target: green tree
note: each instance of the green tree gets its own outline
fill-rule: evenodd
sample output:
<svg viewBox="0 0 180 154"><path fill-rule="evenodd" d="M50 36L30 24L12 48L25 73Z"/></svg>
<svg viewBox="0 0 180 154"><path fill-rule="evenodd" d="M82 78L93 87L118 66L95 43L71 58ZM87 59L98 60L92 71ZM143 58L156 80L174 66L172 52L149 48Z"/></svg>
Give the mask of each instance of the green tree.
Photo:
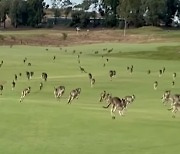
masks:
<svg viewBox="0 0 180 154"><path fill-rule="evenodd" d="M129 23L127 24L137 27L142 26L144 24L143 15L144 13L142 8L141 7L142 4L140 0L120 0L120 2L117 10L118 10L119 17L123 19L127 22Z"/></svg>
<svg viewBox="0 0 180 154"><path fill-rule="evenodd" d="M96 11L92 11L94 12L91 12L91 16L93 19L93 27L96 27L96 20L97 14L96 16Z"/></svg>
<svg viewBox="0 0 180 154"><path fill-rule="evenodd" d="M66 20L68 16L72 10L72 7L68 7L66 8L65 9L64 13L66 18Z"/></svg>
<svg viewBox="0 0 180 154"><path fill-rule="evenodd" d="M167 9L167 0L142 0L142 7L144 11L145 12L144 17L145 20L148 25L158 26L161 22L162 20L163 22L165 15L166 17Z"/></svg>
<svg viewBox="0 0 180 154"><path fill-rule="evenodd" d="M112 14L117 15L117 8L119 4L119 0L101 0L101 4L105 10L105 13L108 14Z"/></svg>
<svg viewBox="0 0 180 154"><path fill-rule="evenodd" d="M71 4L72 6L72 2L69 0L62 0L61 8L62 6L62 8L66 8L70 6Z"/></svg>
<svg viewBox="0 0 180 154"><path fill-rule="evenodd" d="M88 10L89 8L94 2L93 0L83 0L83 1L80 5L80 7L84 10Z"/></svg>
<svg viewBox="0 0 180 154"><path fill-rule="evenodd" d="M27 2L23 0L12 0L11 2L9 14L11 19L12 25L17 28L18 25L27 25L28 12L27 11Z"/></svg>
<svg viewBox="0 0 180 154"><path fill-rule="evenodd" d="M0 0L0 22L3 22L3 27L6 28L6 21L5 23L6 19L6 18L9 12L10 4L10 0Z"/></svg>
<svg viewBox="0 0 180 154"><path fill-rule="evenodd" d="M52 8L62 8L66 7L73 4L72 3L70 0L51 0L52 6Z"/></svg>
<svg viewBox="0 0 180 154"><path fill-rule="evenodd" d="M57 9L58 11L59 9L59 13L61 9L63 11L66 18L67 18L67 17L70 13L72 10L72 5L71 7L72 3L70 0L51 0L52 4L52 7L54 12L55 20L55 25L56 23L56 18L60 16L56 16Z"/></svg>
<svg viewBox="0 0 180 154"><path fill-rule="evenodd" d="M44 1L45 0L27 0L28 14L28 25L30 25L34 27L38 26L41 23L44 16L45 15L44 10L44 9L48 7L46 5Z"/></svg>
<svg viewBox="0 0 180 154"><path fill-rule="evenodd" d="M10 7L10 15L12 24L14 27L18 27L17 26L19 23L19 13L20 9L19 6L20 0L12 0Z"/></svg>
<svg viewBox="0 0 180 154"><path fill-rule="evenodd" d="M90 23L90 18L91 14L88 12L83 12L82 14L81 12L80 19L80 27L86 28Z"/></svg>
<svg viewBox="0 0 180 154"><path fill-rule="evenodd" d="M180 15L180 1L178 0L167 0L167 12L164 19L166 26L170 26L172 22L172 19L176 12L177 10Z"/></svg>
<svg viewBox="0 0 180 154"><path fill-rule="evenodd" d="M72 12L71 18L72 16L72 21L70 25L73 26L79 26L84 28L88 26L90 22L90 19L91 13L82 11L76 11Z"/></svg>
<svg viewBox="0 0 180 154"><path fill-rule="evenodd" d="M71 24L69 25L74 26L79 26L81 22L81 18L80 17L83 12L81 11L73 11L71 15L72 19Z"/></svg>
<svg viewBox="0 0 180 154"><path fill-rule="evenodd" d="M61 16L61 10L58 8L53 8L54 16L54 23L56 26L57 22L57 18Z"/></svg>
<svg viewBox="0 0 180 154"><path fill-rule="evenodd" d="M101 6L103 7L100 7L99 11L101 15L105 18L105 24L106 26L110 26L112 27L117 26L118 23L117 16L118 18L117 13L117 8L119 5L119 0L101 0Z"/></svg>
<svg viewBox="0 0 180 154"><path fill-rule="evenodd" d="M83 10L88 10L91 5L93 4L95 8L98 6L98 0L83 0L83 2L82 3L75 6L76 7L81 8Z"/></svg>
<svg viewBox="0 0 180 154"><path fill-rule="evenodd" d="M20 6L19 6L21 14L20 17L21 21L20 19L20 25L22 25L27 26L28 22L28 8L27 1L21 1Z"/></svg>

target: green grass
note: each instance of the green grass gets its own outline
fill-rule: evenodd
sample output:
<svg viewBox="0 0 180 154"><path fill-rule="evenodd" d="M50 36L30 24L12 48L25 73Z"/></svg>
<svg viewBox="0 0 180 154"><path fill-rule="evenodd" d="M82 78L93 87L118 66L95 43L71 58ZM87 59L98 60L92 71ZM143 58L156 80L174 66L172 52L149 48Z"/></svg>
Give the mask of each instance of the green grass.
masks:
<svg viewBox="0 0 180 154"><path fill-rule="evenodd" d="M145 35L149 34L147 35L161 36L167 38L180 38L180 34L178 30L176 29L171 28L167 29L169 28L164 28L164 29L160 27L147 26L143 26L145 27L141 27L136 29L127 29L127 32L130 34L138 34Z"/></svg>
<svg viewBox="0 0 180 154"><path fill-rule="evenodd" d="M106 52L105 56L114 57L126 57L135 58L150 59L163 60L161 59L168 60L180 60L180 46L162 46L164 47L159 47L158 46L157 51L138 51L126 52L122 52L120 51L119 53L107 54Z"/></svg>
<svg viewBox="0 0 180 154"><path fill-rule="evenodd" d="M178 43L153 43L151 44L103 44L87 45L62 48L50 47L46 52L45 47L15 46L12 49L7 46L1 46L0 51L0 62L3 58L4 63L0 70L0 83L4 85L4 89L3 94L0 98L0 154L65 154L77 154L81 153L86 154L107 154L111 153L134 154L167 154L179 151L179 140L178 136L180 124L180 117L179 112L173 120L171 112L167 111L168 106L163 106L160 98L165 90L170 89L174 93L179 93L180 89L180 82L179 78L180 70L180 62L170 53L179 49ZM136 95L136 99L133 104L129 105L124 117L120 117L116 112L116 119L112 120L110 114L110 109L102 109L103 103L98 102L100 94L104 89L110 92L115 96ZM88 79L88 75L80 72L77 60L77 56L79 52L83 52L80 56L81 64L87 71L92 73L96 80L95 88L91 88ZM78 100L76 100L70 105L66 105L70 90L81 86L82 92ZM55 100L53 93L53 87L59 85L64 85L66 89L65 93L60 101ZM25 98L23 103L18 103L22 89L30 85L33 91ZM42 72L48 72L48 80L44 85L43 90L39 91L40 76ZM11 83L15 75L21 72L23 77L18 77L17 85L14 91L11 90ZM113 69L117 71L117 76L111 82L108 76L109 69ZM25 76L25 71L34 71L35 73L32 79L28 81ZM171 85L173 72L177 73L176 85L173 89ZM162 67L166 67L166 72L160 79L157 73ZM134 73L131 75L127 72L126 67L134 64ZM157 91L153 91L153 84L156 80L160 83ZM115 49L108 55L102 48ZM24 57L27 57L27 62L31 62L32 66L23 63ZM150 52L158 56L157 58L145 54ZM151 69L152 73L147 76L147 69ZM100 54L93 54L97 49ZM54 55L56 55L56 61L52 60ZM76 49L76 53L72 54L74 49ZM105 62L107 67L102 67ZM110 61L106 64L106 58ZM161 53L165 50L165 54ZM104 58L100 57L104 54Z"/></svg>

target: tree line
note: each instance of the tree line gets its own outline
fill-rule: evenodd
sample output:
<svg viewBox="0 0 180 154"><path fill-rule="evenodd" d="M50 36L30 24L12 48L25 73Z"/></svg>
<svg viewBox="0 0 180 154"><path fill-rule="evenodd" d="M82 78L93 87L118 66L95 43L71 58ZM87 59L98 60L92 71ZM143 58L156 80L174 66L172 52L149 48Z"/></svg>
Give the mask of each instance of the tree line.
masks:
<svg viewBox="0 0 180 154"><path fill-rule="evenodd" d="M15 27L19 26L20 25L36 27L37 26L41 23L43 18L45 14L45 8L46 10L49 6L43 1L45 0L0 0L0 22L3 22L4 24L4 29L6 26L6 22L7 16L9 16L11 20L11 24Z"/></svg>
<svg viewBox="0 0 180 154"><path fill-rule="evenodd" d="M160 26L161 25L168 26L172 26L173 23L177 26L180 25L180 0L85 0L80 4L76 5L72 7L72 2L69 0L51 0L52 6L51 10L54 12L55 19L54 24L56 24L56 18L61 16L62 14L66 16L66 18L71 15L72 19L70 26L77 26L86 27L90 25L90 18L93 22L93 27L98 26L97 19L102 18L103 20L103 26L110 27L122 26L127 26L140 27L146 25ZM49 5L44 2L44 0L0 0L0 21L4 23L5 28L5 22L7 15L11 18L11 22L14 27L16 27L20 25L36 27L43 22L46 10L49 9ZM88 11L90 6L93 6L93 10L90 12Z"/></svg>
<svg viewBox="0 0 180 154"><path fill-rule="evenodd" d="M98 8L98 11L105 21L105 26L109 26L111 27L115 26L119 26L119 19L126 21L129 27L130 26L138 27L146 25L160 26L161 25L168 26L172 26L172 24L179 24L180 26L180 0L84 0L81 6L84 10L88 9L89 6L93 4L95 8Z"/></svg>

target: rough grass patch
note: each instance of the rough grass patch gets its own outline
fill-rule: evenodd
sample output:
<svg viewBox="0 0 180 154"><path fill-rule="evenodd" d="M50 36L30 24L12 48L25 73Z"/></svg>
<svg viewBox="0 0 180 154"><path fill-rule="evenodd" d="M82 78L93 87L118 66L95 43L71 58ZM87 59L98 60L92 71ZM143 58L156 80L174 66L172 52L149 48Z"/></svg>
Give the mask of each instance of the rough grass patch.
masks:
<svg viewBox="0 0 180 154"><path fill-rule="evenodd" d="M16 37L12 35L10 35L10 38L15 41L16 39Z"/></svg>
<svg viewBox="0 0 180 154"><path fill-rule="evenodd" d="M5 38L5 36L4 35L0 35L0 40L4 40Z"/></svg>
<svg viewBox="0 0 180 154"><path fill-rule="evenodd" d="M122 52L114 53L110 54L106 54L103 56L116 57L123 57L136 58L149 59L166 60L180 60L180 46L162 46L157 48L157 51L144 51Z"/></svg>
<svg viewBox="0 0 180 154"><path fill-rule="evenodd" d="M67 33L63 32L62 35L62 39L65 40L67 39L68 35Z"/></svg>

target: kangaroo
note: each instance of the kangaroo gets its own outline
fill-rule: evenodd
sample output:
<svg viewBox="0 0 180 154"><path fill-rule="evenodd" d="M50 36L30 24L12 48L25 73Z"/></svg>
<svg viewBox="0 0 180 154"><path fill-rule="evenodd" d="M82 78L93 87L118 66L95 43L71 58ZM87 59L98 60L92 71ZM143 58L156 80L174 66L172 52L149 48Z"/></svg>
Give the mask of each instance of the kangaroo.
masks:
<svg viewBox="0 0 180 154"><path fill-rule="evenodd" d="M13 79L12 84L12 89L13 91L16 85L16 83Z"/></svg>
<svg viewBox="0 0 180 154"><path fill-rule="evenodd" d="M174 81L177 75L176 73L173 73L173 79Z"/></svg>
<svg viewBox="0 0 180 154"><path fill-rule="evenodd" d="M29 87L24 89L21 94L20 101L21 103L23 101L26 95L30 93L31 89L30 85Z"/></svg>
<svg viewBox="0 0 180 154"><path fill-rule="evenodd" d="M41 81L39 87L41 91L43 87L43 83Z"/></svg>
<svg viewBox="0 0 180 154"><path fill-rule="evenodd" d="M110 94L108 93L104 90L100 95L100 97L99 102L106 101Z"/></svg>
<svg viewBox="0 0 180 154"><path fill-rule="evenodd" d="M4 88L3 85L0 85L0 95L2 95L2 92Z"/></svg>
<svg viewBox="0 0 180 154"><path fill-rule="evenodd" d="M45 81L47 81L47 77L48 77L47 73L43 72L41 75L41 78Z"/></svg>
<svg viewBox="0 0 180 154"><path fill-rule="evenodd" d="M175 117L175 115L177 111L180 111L180 101L176 102L171 104L171 108L167 110L172 110L173 115L172 116L174 119Z"/></svg>
<svg viewBox="0 0 180 154"><path fill-rule="evenodd" d="M155 91L156 89L157 91L158 83L156 80L153 85Z"/></svg>
<svg viewBox="0 0 180 154"><path fill-rule="evenodd" d="M26 71L26 74L28 81L31 77L30 72Z"/></svg>
<svg viewBox="0 0 180 154"><path fill-rule="evenodd" d="M106 91L104 90L100 95L100 96L99 102L103 102L101 101L105 100L106 95Z"/></svg>
<svg viewBox="0 0 180 154"><path fill-rule="evenodd" d="M169 102L171 102L171 104L172 104L176 103L180 101L180 94L176 94L172 95L170 90L166 90L168 91L165 91L161 99L162 99L163 104L165 105Z"/></svg>
<svg viewBox="0 0 180 154"><path fill-rule="evenodd" d="M91 80L91 87L93 87L95 83L95 79L93 77Z"/></svg>
<svg viewBox="0 0 180 154"><path fill-rule="evenodd" d="M54 94L55 98L59 98L63 95L65 91L65 87L64 86L60 86L56 88L54 88Z"/></svg>
<svg viewBox="0 0 180 154"><path fill-rule="evenodd" d="M81 67L79 67L81 72L83 73L87 73L84 68L80 66Z"/></svg>
<svg viewBox="0 0 180 154"><path fill-rule="evenodd" d="M112 78L116 75L116 71L114 70L110 70L109 73L110 80L112 81Z"/></svg>
<svg viewBox="0 0 180 154"><path fill-rule="evenodd" d="M110 104L112 106L111 109L111 113L112 119L115 119L115 114L113 113L117 110L119 110L120 117L121 116L125 115L123 113L123 111L126 107L126 103L125 99L121 99L118 97L112 97L110 94L107 99L108 104L109 103L107 106L103 106L103 108L109 108Z"/></svg>
<svg viewBox="0 0 180 154"><path fill-rule="evenodd" d="M68 100L68 104L70 104L72 100L76 99L74 98L78 99L81 92L81 88L77 88L73 90L70 92L70 94Z"/></svg>

